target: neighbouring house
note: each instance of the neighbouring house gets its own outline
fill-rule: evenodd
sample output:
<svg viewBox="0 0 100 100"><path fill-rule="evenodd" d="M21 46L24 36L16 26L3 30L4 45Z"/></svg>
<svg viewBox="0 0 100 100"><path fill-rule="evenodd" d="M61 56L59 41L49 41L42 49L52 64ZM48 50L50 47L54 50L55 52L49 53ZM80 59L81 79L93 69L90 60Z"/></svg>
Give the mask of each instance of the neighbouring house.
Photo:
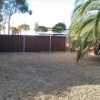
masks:
<svg viewBox="0 0 100 100"><path fill-rule="evenodd" d="M50 27L45 27L49 30L47 31L52 31L52 28Z"/></svg>

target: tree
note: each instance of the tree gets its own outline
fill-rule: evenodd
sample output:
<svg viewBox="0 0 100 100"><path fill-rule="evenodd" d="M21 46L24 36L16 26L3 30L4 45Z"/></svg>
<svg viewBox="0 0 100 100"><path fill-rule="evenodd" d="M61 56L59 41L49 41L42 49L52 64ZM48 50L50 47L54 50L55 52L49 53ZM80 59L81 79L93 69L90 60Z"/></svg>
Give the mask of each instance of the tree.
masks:
<svg viewBox="0 0 100 100"><path fill-rule="evenodd" d="M69 34L69 36L70 46L74 49L79 48L77 55L77 62L78 62L80 58L84 56L85 53L89 51L92 46L97 52L98 50L98 46L100 43L100 1L96 0L76 0L75 6L72 17L72 21L70 26L68 34Z"/></svg>
<svg viewBox="0 0 100 100"><path fill-rule="evenodd" d="M4 0L0 0L0 9L1 9L4 2Z"/></svg>
<svg viewBox="0 0 100 100"><path fill-rule="evenodd" d="M0 14L0 22L4 21L3 20L3 16L4 15Z"/></svg>
<svg viewBox="0 0 100 100"><path fill-rule="evenodd" d="M36 31L34 32L39 32L40 31L39 26L35 26L34 30Z"/></svg>
<svg viewBox="0 0 100 100"><path fill-rule="evenodd" d="M52 29L52 32L58 33L62 33L63 32L66 30L66 25L64 23L60 23L59 21L59 23L55 25Z"/></svg>
<svg viewBox="0 0 100 100"><path fill-rule="evenodd" d="M26 24L21 24L23 25L19 25L18 28L20 31L24 30L22 31L26 31L30 30L30 26Z"/></svg>
<svg viewBox="0 0 100 100"><path fill-rule="evenodd" d="M4 26L0 24L0 33L1 35L1 30L3 30Z"/></svg>
<svg viewBox="0 0 100 100"><path fill-rule="evenodd" d="M2 0L3 2L1 4L2 6L0 10L1 10L1 14L2 12L3 14L6 18L5 17L6 20L5 21L8 25L8 35L10 31L10 24L11 16L16 13L19 12L23 13L27 13L32 14L32 12L33 11L29 10L29 7L26 1L27 0Z"/></svg>
<svg viewBox="0 0 100 100"><path fill-rule="evenodd" d="M47 32L49 30L44 26L37 26L33 29L37 32Z"/></svg>
<svg viewBox="0 0 100 100"><path fill-rule="evenodd" d="M12 32L12 34L18 34L19 33L19 29L15 27L10 27L10 28Z"/></svg>

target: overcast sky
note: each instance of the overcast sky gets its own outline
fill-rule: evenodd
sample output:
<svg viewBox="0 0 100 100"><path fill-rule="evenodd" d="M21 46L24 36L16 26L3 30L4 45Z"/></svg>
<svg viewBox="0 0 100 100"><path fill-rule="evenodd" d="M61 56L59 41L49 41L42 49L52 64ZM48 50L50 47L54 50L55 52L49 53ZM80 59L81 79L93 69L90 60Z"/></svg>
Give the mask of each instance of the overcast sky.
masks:
<svg viewBox="0 0 100 100"><path fill-rule="evenodd" d="M75 0L27 0L28 4L29 2L29 7L32 11L33 13L32 15L26 14L16 14L12 17L12 21L11 24L14 24L12 25L17 26L24 23L28 24L32 27L34 27L36 21L37 22L38 22L39 25L48 26L46 27L51 27L58 23L59 22L64 22L66 24L67 28L68 28L70 24L72 11L73 11L74 3Z"/></svg>

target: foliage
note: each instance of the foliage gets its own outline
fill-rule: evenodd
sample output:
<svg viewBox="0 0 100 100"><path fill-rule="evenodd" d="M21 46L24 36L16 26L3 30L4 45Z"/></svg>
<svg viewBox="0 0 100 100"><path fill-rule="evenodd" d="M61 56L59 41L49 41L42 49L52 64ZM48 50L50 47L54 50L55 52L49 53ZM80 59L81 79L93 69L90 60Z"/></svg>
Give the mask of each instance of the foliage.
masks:
<svg viewBox="0 0 100 100"><path fill-rule="evenodd" d="M75 6L72 17L72 22L70 26L68 34L69 34L69 37L70 47L74 49L79 48L77 55L77 62L78 62L80 58L84 56L85 53L89 51L91 47L96 48L94 49L98 49L98 46L100 42L100 1L96 0L86 0L88 1L82 0L76 0Z"/></svg>
<svg viewBox="0 0 100 100"><path fill-rule="evenodd" d="M39 32L39 26L35 26L34 30L36 31L34 32Z"/></svg>
<svg viewBox="0 0 100 100"><path fill-rule="evenodd" d="M14 27L10 27L10 28L12 32L12 34L17 34L15 33L19 32L18 28Z"/></svg>
<svg viewBox="0 0 100 100"><path fill-rule="evenodd" d="M47 32L49 30L44 26L37 26L33 29L37 32Z"/></svg>
<svg viewBox="0 0 100 100"><path fill-rule="evenodd" d="M4 26L0 24L0 29L1 31L4 27Z"/></svg>
<svg viewBox="0 0 100 100"><path fill-rule="evenodd" d="M0 24L0 33L1 35L1 30L5 29L4 28L4 26Z"/></svg>
<svg viewBox="0 0 100 100"><path fill-rule="evenodd" d="M12 15L18 12L25 13L33 14L32 13L31 9L30 11L29 8L29 7L26 1L27 0L2 0L2 2L0 2L1 8L0 7L0 12L3 13L3 14L5 18L5 21L4 19L5 22L3 22L8 24L8 35L10 31L10 20Z"/></svg>
<svg viewBox="0 0 100 100"><path fill-rule="evenodd" d="M0 14L0 22L4 21L3 20L3 16L4 15Z"/></svg>
<svg viewBox="0 0 100 100"><path fill-rule="evenodd" d="M27 12L31 14L32 13L30 9L29 11L29 7L26 1L27 0L1 0L0 5L1 3L1 9L0 7L1 12L4 11L3 13L8 13L9 14L10 12L11 15L17 12L26 13Z"/></svg>
<svg viewBox="0 0 100 100"><path fill-rule="evenodd" d="M26 31L30 30L30 26L26 24L21 24L23 25L19 25L18 28L19 30L23 30Z"/></svg>
<svg viewBox="0 0 100 100"><path fill-rule="evenodd" d="M64 23L60 23L59 21L59 23L55 25L52 29L52 32L58 33L62 33L63 32L66 30L66 25Z"/></svg>

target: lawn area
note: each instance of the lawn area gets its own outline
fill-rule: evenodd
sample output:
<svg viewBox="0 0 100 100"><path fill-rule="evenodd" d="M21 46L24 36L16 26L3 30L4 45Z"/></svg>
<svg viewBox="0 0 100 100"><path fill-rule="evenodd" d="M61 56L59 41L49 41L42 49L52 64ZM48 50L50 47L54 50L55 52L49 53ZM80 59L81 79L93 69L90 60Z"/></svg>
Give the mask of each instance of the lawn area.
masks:
<svg viewBox="0 0 100 100"><path fill-rule="evenodd" d="M100 58L95 58L87 56L86 56L82 59L80 61L77 65L76 62L76 53L64 52L34 52L30 53L0 53L0 100L100 100Z"/></svg>

